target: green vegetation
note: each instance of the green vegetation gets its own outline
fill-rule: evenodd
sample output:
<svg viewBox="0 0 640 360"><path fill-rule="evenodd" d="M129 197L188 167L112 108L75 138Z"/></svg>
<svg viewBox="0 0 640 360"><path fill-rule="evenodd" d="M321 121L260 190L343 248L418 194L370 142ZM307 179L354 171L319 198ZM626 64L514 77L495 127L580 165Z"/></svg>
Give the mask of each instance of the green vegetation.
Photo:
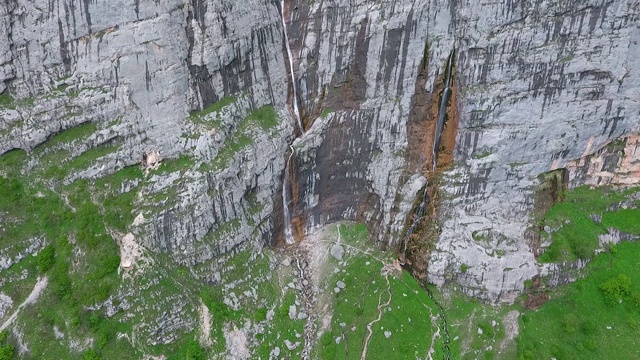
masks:
<svg viewBox="0 0 640 360"><path fill-rule="evenodd" d="M629 203L638 189L617 190L610 188L596 188L580 187L565 192L565 199L551 207L544 217L544 223L557 230L551 234L552 244L539 259L547 261L573 260L578 258L594 260L581 272L586 276L572 284L562 286L552 292L551 299L538 310L525 313L521 319L521 331L518 340L518 352L521 359L557 358L562 359L596 359L605 358L630 359L635 357L635 346L640 318L640 274L636 271L640 257L640 244L635 242L608 246L608 251L594 257L594 251L598 246L597 236L607 232L610 227L633 234L640 234L640 211L630 208L616 210L621 203ZM602 216L602 223L597 222L594 215Z"/></svg>
<svg viewBox="0 0 640 360"><path fill-rule="evenodd" d="M182 174L189 169L193 167L195 163L195 159L191 156L185 155L181 155L176 159L163 159L157 172L161 174L168 174L176 172L180 172Z"/></svg>
<svg viewBox="0 0 640 360"><path fill-rule="evenodd" d="M47 245L42 249L38 255L38 267L40 272L44 273L48 271L48 270L52 268L55 262L55 250L53 246Z"/></svg>
<svg viewBox="0 0 640 360"><path fill-rule="evenodd" d="M237 97L233 96L229 96L221 99L219 101L212 104L200 111L191 112L190 116L192 120L201 121L208 115L212 113L219 112L223 108L237 101Z"/></svg>
<svg viewBox="0 0 640 360"><path fill-rule="evenodd" d="M277 126L278 125L277 114L272 106L264 106L255 110L241 123L240 128L243 132L253 125L257 125L265 131L267 131Z"/></svg>
<svg viewBox="0 0 640 360"><path fill-rule="evenodd" d="M6 90L4 93L0 94L0 108L13 108L14 99Z"/></svg>
<svg viewBox="0 0 640 360"><path fill-rule="evenodd" d="M33 105L35 101L35 97L31 97L23 99L16 99L6 91L0 95L0 109L5 108L9 109L14 110L19 107L24 106L28 107Z"/></svg>
<svg viewBox="0 0 640 360"><path fill-rule="evenodd" d="M335 112L335 110L331 108L324 108L320 116L324 118L325 117L326 117L330 114L334 112Z"/></svg>
<svg viewBox="0 0 640 360"><path fill-rule="evenodd" d="M13 345L7 344L6 342L8 338L8 333L5 329L4 331L0 332L0 360L9 360L13 358L14 352L15 349Z"/></svg>
<svg viewBox="0 0 640 360"><path fill-rule="evenodd" d="M133 208L136 201L136 195L141 186L143 175L141 169L137 166L129 166L115 173L104 177L96 181L93 189L103 206L105 224L119 230L124 231L134 220ZM123 192L120 190L126 187L129 191Z"/></svg>
<svg viewBox="0 0 640 360"><path fill-rule="evenodd" d="M255 110L242 121L238 126L235 132L226 139L224 144L219 150L215 159L210 164L203 164L200 170L205 170L216 171L227 167L230 160L241 150L247 147L253 143L252 134L253 130L257 127L261 128L265 132L272 130L278 124L277 115L272 106L265 106Z"/></svg>
<svg viewBox="0 0 640 360"><path fill-rule="evenodd" d="M47 275L49 282L38 299L38 305L23 308L15 324L20 329L34 329L23 333L23 339L34 358L112 358L131 359L143 357L141 353L163 355L178 359L203 359L225 350L224 329L228 326L243 327L246 320L267 325L267 313L288 307L298 301L295 289L286 289L282 299L279 281L291 282L291 274L274 275L272 259L268 251L256 258L249 250L208 265L220 270L225 283L235 283L233 290L212 286L194 277L188 268L176 266L172 259L161 254L146 254L154 265L124 282L117 273L120 262L120 250L113 238L127 233L135 215L156 195L155 191L143 199L138 196L148 184L139 166L128 167L96 180L77 180L69 184L61 181L71 173L94 165L99 158L118 149L121 143L110 143L91 149L72 159L67 145L86 139L97 130L96 125L87 123L56 134L30 153L16 149L0 155L0 216L2 220L0 250L11 257L22 253L36 238L43 242L37 256L27 256L9 268L0 271L0 278L4 280L2 292L18 303L27 298L39 276ZM213 348L203 349L194 338L195 332L178 334L179 338L174 344L150 346L142 343L134 348L130 340L134 333L144 339L152 330L153 322L174 310L177 300L187 304L183 314L196 318L200 299L207 305L215 322L211 332ZM239 124L233 138L240 148L251 142L248 137L256 130L271 131L277 124L277 116L273 108L265 107L253 112ZM269 346L277 343L285 354L295 354L284 349L283 338L296 342L296 333L302 333L304 321L286 318L257 335ZM194 158L183 156L165 161L155 174L161 176L177 171L183 172L194 165ZM214 234L220 238L233 235L241 225L238 219L218 225ZM221 300L228 297L230 291L240 295L241 311L231 309ZM81 352L75 352L68 346L71 341L81 344L91 337L93 344ZM128 311L119 310L109 317L105 316L105 308L117 308L122 300L132 305ZM265 205L255 200L248 205L250 214L261 211ZM175 183L162 192L169 202L176 191ZM65 334L64 341L55 337L54 328ZM13 338L2 351L16 345ZM241 296L248 292L256 293L256 297ZM130 288L139 289L132 298Z"/></svg>
<svg viewBox="0 0 640 360"><path fill-rule="evenodd" d="M534 296L546 295L551 299L536 310L525 309L527 295L517 299L515 305L492 307L450 290L446 296L432 289L445 309L452 341L450 345L452 359L599 359L603 358L630 359L635 357L635 343L640 326L640 274L635 270L640 263L640 243L633 242L607 246L608 251L595 256L598 234L605 233L612 227L634 234L640 234L637 227L640 217L634 208L638 203L633 196L639 189L588 188L584 187L568 190L562 189L561 178L552 172L545 183L550 198L555 202L540 218L540 227L546 225L553 229L550 236L551 246L541 258L561 261L577 259L579 254L594 260L576 275L585 276L574 283L551 289L540 287L531 280L525 281L525 291ZM515 342L507 340L508 314L518 310L519 334ZM588 250L581 253L578 244L588 244ZM474 233L474 239L482 241L483 233ZM461 263L460 272L468 271L468 267ZM596 220L601 214L602 222ZM549 255L561 254L556 258Z"/></svg>
<svg viewBox="0 0 640 360"><path fill-rule="evenodd" d="M430 316L432 309L436 309L434 303L411 275L401 270L393 270L387 275L381 274L381 267L385 264L391 265L393 260L390 254L375 250L367 242L368 235L366 226L359 224L340 224L339 228L342 242L347 249L346 265L344 269L326 279L327 293L334 295L331 300L333 312L331 323L331 331L324 334L317 349L318 358L327 359L359 359L367 343L367 358L386 359L400 359L421 358L425 356L431 344L431 336L434 331ZM436 343L434 349L437 357L442 355L442 343ZM339 288L338 281L345 283L345 287L335 294L333 288ZM329 269L340 265L331 258ZM367 326L371 326L372 334L369 339ZM380 320L376 321L380 313Z"/></svg>
<svg viewBox="0 0 640 360"><path fill-rule="evenodd" d="M201 292L201 298L203 302L209 310L213 318L221 322L225 322L233 317L234 313L221 299L222 295L218 288L215 292L214 289L206 289Z"/></svg>
<svg viewBox="0 0 640 360"><path fill-rule="evenodd" d="M219 151L215 159L211 163L204 167L204 169L209 168L213 170L219 170L227 167L228 163L239 151L252 144L252 139L248 136L244 134L240 133L241 134L236 133L229 138L227 138L223 146Z"/></svg>
<svg viewBox="0 0 640 360"><path fill-rule="evenodd" d="M119 248L107 231L106 226L116 226L116 221L110 221L110 214L115 212L110 202L120 190L123 182L141 178L141 171L136 168L138 174L126 169L97 181L79 180L67 186L58 186L55 193L46 186L47 178L41 176L38 172L23 174L19 171L27 161L28 156L23 150L13 150L0 157L0 165L6 172L4 176L0 175L0 213L3 219L3 226L0 230L0 238L7 239L1 245L5 254L19 253L28 243L28 239L39 238L44 240L44 246L39 252L37 257L27 257L8 269L1 271L0 277L11 281L2 290L16 301L27 297L35 283L35 275L45 272L49 280L47 287L39 298L37 307L25 307L17 321L23 328L36 329L23 335L35 357L44 356L48 358L68 358L69 350L52 335L52 325L69 335L95 336L97 347L83 354L87 358L103 355L103 349L120 349L131 354L131 347L126 340L117 340L114 333L122 326L112 320L105 320L101 326L89 326L87 307L106 300L120 283L120 279L116 272L120 262ZM66 142L89 133L90 127L83 127L80 132L75 130L54 139L56 143ZM24 280L17 275L21 273L29 274ZM90 199L103 203L102 207L97 206Z"/></svg>
<svg viewBox="0 0 640 360"><path fill-rule="evenodd" d="M565 63L570 61L574 58L570 55L567 55L560 58L560 62Z"/></svg>
<svg viewBox="0 0 640 360"><path fill-rule="evenodd" d="M474 153L473 156L474 159L480 159L485 158L491 155L492 153L492 152L488 150L485 150L479 153Z"/></svg>
<svg viewBox="0 0 640 360"><path fill-rule="evenodd" d="M26 151L19 149L14 149L7 152L0 156L0 173L14 173L19 172L22 167L28 158Z"/></svg>
<svg viewBox="0 0 640 360"><path fill-rule="evenodd" d="M97 125L90 123L86 123L69 129L55 135L49 140L35 148L31 156L38 158L38 167L32 170L43 180L47 179L54 180L62 180L70 173L85 169L95 164L96 160L118 150L122 144L117 141L105 143L89 149L73 158L68 146L63 146L70 144L77 144L84 141L97 130ZM29 156L25 156L25 161Z"/></svg>
<svg viewBox="0 0 640 360"><path fill-rule="evenodd" d="M92 165L96 160L102 157L114 152L118 150L121 144L103 144L96 147L90 149L81 154L70 161L65 166L68 170L72 170L85 169Z"/></svg>
<svg viewBox="0 0 640 360"><path fill-rule="evenodd" d="M602 283L599 287L602 291L604 295L606 303L611 306L621 302L625 298L630 295L630 291L632 283L630 278L624 274L618 274L617 276L613 277L606 281Z"/></svg>
<svg viewBox="0 0 640 360"><path fill-rule="evenodd" d="M514 343L505 342L505 321L507 313L515 307L493 307L454 291L451 291L446 298L435 288L430 288L445 309L446 316L449 324L451 359L515 359L517 349Z"/></svg>
<svg viewBox="0 0 640 360"><path fill-rule="evenodd" d="M271 350L277 346L281 348L281 356L288 358L299 358L295 353L301 349L289 351L284 344L285 339L294 343L301 340L295 336L303 333L304 320L293 320L289 318L289 307L295 304L299 300L297 291L283 285L291 282L296 268L275 267L271 251L266 249L260 254L252 254L252 251L244 250L234 255L223 256L219 263L222 284L234 284L230 287L224 286L206 286L200 293L200 297L211 313L213 321L211 332L211 337L214 345L209 351L220 354L225 351L224 328L242 328L247 321L255 324L260 322L263 326L263 330L255 335L260 344L252 350L256 358L260 357L264 359L268 358ZM237 294L239 310L232 310L221 300L231 293ZM270 310L274 316L267 321L267 314ZM249 296L245 294L256 294Z"/></svg>
<svg viewBox="0 0 640 360"><path fill-rule="evenodd" d="M188 360L204 360L208 358L205 351L196 340L192 339L186 343L182 350L183 350L184 354L184 358Z"/></svg>
<svg viewBox="0 0 640 360"><path fill-rule="evenodd" d="M40 146L36 147L35 152L40 153L46 149L54 148L62 144L68 144L78 140L84 140L97 131L97 125L93 123L87 122L70 128L66 130L56 134L50 139L44 143Z"/></svg>
<svg viewBox="0 0 640 360"><path fill-rule="evenodd" d="M222 223L218 224L215 230L211 231L206 238L212 239L217 241L222 239L226 236L232 236L234 232L240 228L241 224L240 220L238 218Z"/></svg>
<svg viewBox="0 0 640 360"><path fill-rule="evenodd" d="M519 358L524 359L556 358L561 359L632 359L636 357L640 314L640 274L637 270L640 257L640 243L622 243L616 246L616 252L600 254L587 267L588 276L574 283L562 287L557 290L554 298L537 310L525 314L521 319L521 328L518 343Z"/></svg>
<svg viewBox="0 0 640 360"><path fill-rule="evenodd" d="M605 212L602 217L602 224L607 228L615 228L623 232L629 233L640 234L640 208L632 209L628 208L626 209L622 209L612 212Z"/></svg>
<svg viewBox="0 0 640 360"><path fill-rule="evenodd" d="M624 200L626 195L638 190L633 189L622 192L618 192L613 189L602 188L592 189L585 186L566 191L564 200L553 205L542 219L542 224L557 230L551 234L551 244L539 258L540 262L551 262L572 261L578 259L591 259L598 245L598 235L606 233L608 228L612 227L629 232L640 232L640 209L624 209L616 211L607 211L608 207ZM591 215L602 215L602 223L597 223Z"/></svg>

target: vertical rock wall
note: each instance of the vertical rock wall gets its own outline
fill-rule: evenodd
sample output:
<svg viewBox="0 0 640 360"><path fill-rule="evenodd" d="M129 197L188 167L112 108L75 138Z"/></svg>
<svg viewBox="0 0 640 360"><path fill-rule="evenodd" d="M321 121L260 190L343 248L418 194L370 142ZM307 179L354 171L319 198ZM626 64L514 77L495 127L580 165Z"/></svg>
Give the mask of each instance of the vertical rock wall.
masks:
<svg viewBox="0 0 640 360"><path fill-rule="evenodd" d="M438 285L452 283L471 295L493 301L511 301L523 287L523 281L548 270L538 265L524 235L529 224L538 174L562 167L599 149L617 137L639 131L639 106L636 100L640 82L638 50L640 5L632 1L541 1L486 3L457 1L451 6L455 29L456 44L459 48L458 73L460 121L455 157L456 167L447 174L444 191L449 200L442 202L440 218L441 236L429 258L428 279ZM574 187L583 183L574 178L569 180ZM469 267L465 273L460 271L462 264Z"/></svg>
<svg viewBox="0 0 640 360"><path fill-rule="evenodd" d="M548 270L538 266L525 238L539 173L568 166L606 146L612 139L638 132L639 7L638 2L621 0L492 2L428 0L378 1L288 1L285 8L304 123L309 131L294 143L293 215L298 235L317 225L341 219L365 220L377 229L382 244L392 245L400 240L408 211L425 179L410 156L409 135L418 142L428 134L408 134L411 114L434 94L451 50L457 48L455 81L459 127L452 169L444 175L439 220L441 235L428 257L428 279L437 284L454 283L469 294L491 300L510 300L522 287L522 281ZM265 243L278 231L279 197L286 148L293 137L293 120L287 108L288 82L278 3L263 0L237 1L191 0L81 2L65 0L55 2L16 0L0 4L0 91L8 90L16 104L0 108L0 154L14 148L32 149L56 133L89 121L100 126L70 157L102 144L117 144L117 149L71 177L97 177L137 162L144 151L157 150L166 158L188 155L197 163L183 174L155 177L151 193L179 184L175 204L148 216L136 232L150 248L171 253L182 263L204 262L253 238ZM268 104L278 111L278 123L273 132L255 131L250 145L236 152L221 170L206 167L218 157L250 112ZM194 122L191 114L232 95L236 100L204 118L213 128ZM586 181L581 171L570 171L572 186ZM251 204L262 204L256 214L247 214Z"/></svg>
<svg viewBox="0 0 640 360"><path fill-rule="evenodd" d="M98 131L70 152L72 158L102 144L114 145L115 150L65 180L67 184L78 177L98 177L139 162L143 152L158 151L165 160L185 155L195 162L189 171L167 175L150 174L150 182L134 207L145 214L145 222L131 229L151 249L169 252L181 263L201 262L250 239L263 243L269 241L273 226L274 198L284 166L282 157L292 132L292 120L286 109L287 85L279 10L275 3L260 0L244 1L169 0L151 1L16 1L0 3L0 91L7 90L3 99L14 98L9 106L0 106L0 154L14 148L30 150L62 131L87 122L97 123ZM252 128L251 144L234 153L222 169L207 169L207 165L227 149L240 125L252 111L269 105L277 111L278 123L273 131L267 132ZM174 194L165 208L147 211L146 198L163 191ZM232 95L237 101L202 118L189 115ZM220 227L231 222L235 225L220 235ZM261 210L251 215L247 211L252 205Z"/></svg>
<svg viewBox="0 0 640 360"><path fill-rule="evenodd" d="M396 244L404 224L404 218L423 179L419 174L409 172L406 159L407 145L407 119L414 103L413 96L425 45L428 40L428 1L413 2L393 1L380 2L358 1L353 2L339 1L304 2L300 1L291 6L291 38L304 113L305 123L312 124L311 130L296 143L296 183L300 197L293 214L306 229L341 219L368 221L378 232L380 241L387 245Z"/></svg>

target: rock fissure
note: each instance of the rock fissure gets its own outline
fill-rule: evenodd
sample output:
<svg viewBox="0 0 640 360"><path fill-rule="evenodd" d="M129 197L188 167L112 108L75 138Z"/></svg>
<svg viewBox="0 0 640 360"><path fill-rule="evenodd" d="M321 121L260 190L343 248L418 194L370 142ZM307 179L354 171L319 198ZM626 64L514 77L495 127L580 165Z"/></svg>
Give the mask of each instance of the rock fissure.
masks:
<svg viewBox="0 0 640 360"><path fill-rule="evenodd" d="M426 178L425 184L420 191L421 195L418 198L410 217L411 224L407 229L400 245L399 258L402 263L408 263L412 267L414 275L424 278L426 272L429 243L437 236L438 228L435 222L437 215L438 200L441 173L450 167L457 128L457 106L455 96L454 74L455 48L450 54L446 63L441 91L434 123L431 127L433 132L429 131L429 127L421 126L427 138L425 142L433 144L421 158L425 160L431 158L431 166L425 166L428 162L423 163L421 167ZM415 115L422 114L423 119L415 118L411 122L428 122L428 112L421 111ZM416 95L416 101L426 101L425 96ZM422 67L426 68L428 62L427 58L423 58ZM425 106L417 103L413 106ZM428 47L425 46L425 57Z"/></svg>

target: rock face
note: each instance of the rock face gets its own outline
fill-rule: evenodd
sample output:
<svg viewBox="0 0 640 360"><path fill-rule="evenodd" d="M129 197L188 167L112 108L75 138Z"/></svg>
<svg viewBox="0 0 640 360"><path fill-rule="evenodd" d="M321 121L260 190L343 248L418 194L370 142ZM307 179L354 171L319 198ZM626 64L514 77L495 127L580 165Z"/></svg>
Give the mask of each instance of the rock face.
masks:
<svg viewBox="0 0 640 360"><path fill-rule="evenodd" d="M636 156L632 145L621 158L608 161L609 169L598 167L578 171L575 163L593 153L619 137L639 132L637 93L640 78L637 42L640 38L637 26L640 10L638 3L622 1L534 1L515 3L455 3L450 12L459 51L457 81L461 89L460 118L455 157L457 166L449 172L444 190L451 200L443 202L440 216L441 236L429 258L428 280L439 285L452 281L470 295L494 301L510 301L523 287L523 281L538 274L544 275L550 270L537 264L524 236L528 223L539 174L563 167L569 168L571 187L586 183L602 183L594 172L623 173L627 184L638 183L637 171L631 164ZM469 269L463 273L458 270L463 263ZM628 142L636 146L632 136Z"/></svg>
<svg viewBox="0 0 640 360"><path fill-rule="evenodd" d="M263 245L273 243L282 230L281 188L286 152L295 136L290 101L299 101L306 132L295 141L291 187L293 225L299 241L311 228L343 219L365 221L375 230L380 244L397 245L424 174L413 164L426 162L428 153L410 157L409 136L431 142L432 134L411 134L407 123L417 107L436 101L445 63L455 47L455 112L460 116L452 169L444 174L439 220L442 234L428 257L428 280L439 285L452 282L471 295L494 301L508 301L523 288L523 280L550 271L538 265L524 238L539 174L562 167L570 168L572 186L590 182L599 165L586 169L574 164L619 137L638 131L639 54L638 3L619 0L578 2L568 0L491 3L431 0L401 1L287 1L282 10L276 2L192 0L50 2L19 0L0 3L0 116L0 154L18 147L30 151L59 132L90 122L98 126L83 144L67 150L73 159L97 147L112 149L64 180L66 184L80 177L96 178L139 162L143 153L158 151L166 163L181 156L191 164L181 171L153 172L133 215L144 214L130 230L138 242L151 250L170 253L177 262L191 265L205 262L250 241ZM292 98L281 20L283 10L287 20L298 99ZM625 173L629 184L637 180L637 164L625 156L615 163L627 170L608 169L609 174ZM274 109L276 122L267 126L247 121L260 109ZM151 209L144 202L157 194L165 194L162 204Z"/></svg>
<svg viewBox="0 0 640 360"><path fill-rule="evenodd" d="M90 122L99 126L83 145L68 150L74 158L98 146L114 150L64 180L68 183L80 177L96 178L140 161L143 155L159 151L164 163L180 156L189 157L195 165L179 173L163 174L149 173L150 183L143 191L143 199L151 199L156 194L170 194L150 212L144 200L134 210L145 218L130 229L141 244L157 251L170 252L175 260L187 264L200 263L255 239L264 244L272 243L281 231L282 206L278 190L284 168L285 150L293 139L293 121L290 111L291 97L280 15L283 10L289 25L295 77L300 93L299 100L307 129L311 128L296 144L293 204L297 233L303 235L309 228L342 219L364 220L379 230L379 240L392 245L413 200L407 184L415 184L416 177L408 173L404 154L407 148L406 119L412 107L412 94L427 40L427 5L397 2L393 7L365 2L330 5L288 2L282 10L274 1L219 2L187 1L84 3L81 7L54 3L51 8L23 0L2 5L3 31L2 85L14 99L9 106L0 109L0 153L16 148L31 150L57 133ZM250 144L228 156L245 119L265 105L276 109L279 122L272 131L250 130ZM208 166L217 162L225 166Z"/></svg>
<svg viewBox="0 0 640 360"><path fill-rule="evenodd" d="M294 205L293 217L298 217L298 232L305 232L310 228L342 219L366 221L377 231L379 242L394 246L404 225L407 204L412 204L414 194L402 199L411 183L410 178L418 175L410 172L406 155L408 140L406 123L414 103L414 90L421 64L427 53L429 7L427 1L409 2L398 1L373 3L365 1L347 2L316 2L294 1L290 36L295 55L305 119L305 123L312 124L311 128L296 144L294 193L299 193L298 200Z"/></svg>
<svg viewBox="0 0 640 360"><path fill-rule="evenodd" d="M143 154L159 151L165 161L182 155L194 161L190 171L165 175L151 174L153 185L145 188L148 195L170 190L169 204L144 215L147 220L131 229L143 244L155 250L171 252L177 261L193 264L229 250L250 238L255 238L254 224L262 224L257 231L259 242L269 241L272 224L268 218L273 211L273 199L284 165L282 157L292 130L292 120L286 109L287 83L283 55L280 17L277 5L260 1L229 2L165 0L64 3L14 1L0 3L0 91L7 89L0 107L0 154L16 147L31 150L58 132L89 122L97 124L97 131L83 144L70 150L70 157L77 157L92 148L108 146L114 150L66 180L67 184L78 177L97 177L139 162ZM245 119L255 110L270 105L277 113L277 123L271 132L249 127L251 144L229 150ZM212 112L207 109L224 98L232 98L224 107ZM204 166L225 155L223 166L209 167ZM260 210L247 211L252 205Z"/></svg>

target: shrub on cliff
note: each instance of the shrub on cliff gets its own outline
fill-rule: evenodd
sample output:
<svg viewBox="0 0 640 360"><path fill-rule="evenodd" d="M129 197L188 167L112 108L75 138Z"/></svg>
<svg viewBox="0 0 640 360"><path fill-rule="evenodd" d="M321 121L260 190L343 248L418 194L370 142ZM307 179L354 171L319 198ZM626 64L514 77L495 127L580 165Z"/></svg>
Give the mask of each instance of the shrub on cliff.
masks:
<svg viewBox="0 0 640 360"><path fill-rule="evenodd" d="M615 277L611 278L600 285L600 289L601 289L605 297L605 301L608 305L612 306L619 302L623 297L630 294L631 283L631 279L627 276L623 274L620 274Z"/></svg>
<svg viewBox="0 0 640 360"><path fill-rule="evenodd" d="M42 274L46 272L53 267L55 260L55 250L52 245L48 245L42 249L38 255L38 268Z"/></svg>
<svg viewBox="0 0 640 360"><path fill-rule="evenodd" d="M8 360L12 359L14 352L14 346L5 343L8 337L8 333L5 329L4 331L0 332L0 360Z"/></svg>

